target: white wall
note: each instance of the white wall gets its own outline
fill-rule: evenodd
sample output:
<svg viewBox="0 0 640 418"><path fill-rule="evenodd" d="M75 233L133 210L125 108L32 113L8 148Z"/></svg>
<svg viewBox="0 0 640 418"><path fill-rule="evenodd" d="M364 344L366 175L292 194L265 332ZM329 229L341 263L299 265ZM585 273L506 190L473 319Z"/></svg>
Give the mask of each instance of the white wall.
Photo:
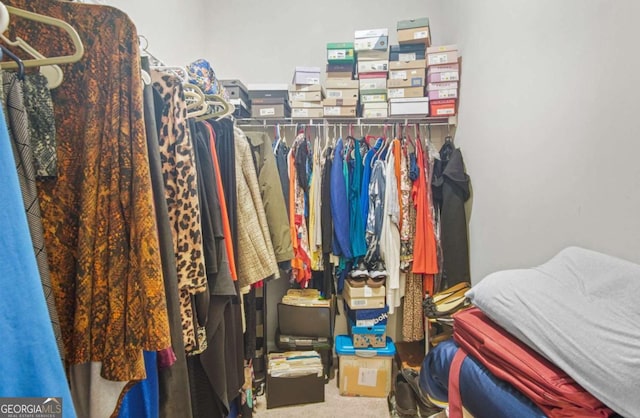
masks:
<svg viewBox="0 0 640 418"><path fill-rule="evenodd" d="M135 24L139 35L144 35L149 41L148 51L168 65L179 65L183 66L199 58L205 58L209 41L206 29L209 25L205 11L205 0L164 0L160 1L148 0L104 0L103 3L116 7L127 13Z"/></svg>
<svg viewBox="0 0 640 418"><path fill-rule="evenodd" d="M296 66L320 66L323 70L326 63L326 43L331 42L345 42L353 40L353 32L358 29L389 28L392 43L396 42L395 29L397 20L417 17L430 16L433 23L437 23L440 18L441 0L400 0L392 2L385 0L353 1L337 0L281 0L275 1L253 0L236 0L223 2L212 2L210 15L214 22L210 27L211 41L209 56L213 61L220 78L238 78L247 83L271 82L290 83Z"/></svg>
<svg viewBox="0 0 640 418"><path fill-rule="evenodd" d="M540 264L566 245L579 245L640 262L640 105L640 56L637 44L637 23L640 18L640 2L629 0L608 1L604 0L487 0L481 1L449 0L446 4L447 24L445 37L459 44L463 58L460 114L456 142L462 149L474 189L473 211L470 223L471 264L474 282L496 269Z"/></svg>

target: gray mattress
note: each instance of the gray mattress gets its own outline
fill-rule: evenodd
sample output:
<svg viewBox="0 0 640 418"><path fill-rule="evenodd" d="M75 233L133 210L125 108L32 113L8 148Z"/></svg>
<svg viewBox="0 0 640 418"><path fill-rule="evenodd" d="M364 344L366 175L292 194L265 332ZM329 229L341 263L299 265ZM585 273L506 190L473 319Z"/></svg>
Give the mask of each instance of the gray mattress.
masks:
<svg viewBox="0 0 640 418"><path fill-rule="evenodd" d="M562 251L548 262L536 268L502 271L490 274L466 294L473 303L498 324L558 366L599 400L624 417L640 417L640 265L581 248L571 247Z"/></svg>

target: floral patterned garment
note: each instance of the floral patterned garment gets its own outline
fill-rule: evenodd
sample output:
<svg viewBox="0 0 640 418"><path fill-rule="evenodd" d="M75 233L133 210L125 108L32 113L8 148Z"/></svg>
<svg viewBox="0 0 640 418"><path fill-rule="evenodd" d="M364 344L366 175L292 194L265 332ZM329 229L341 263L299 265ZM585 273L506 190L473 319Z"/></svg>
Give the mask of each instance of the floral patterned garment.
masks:
<svg viewBox="0 0 640 418"><path fill-rule="evenodd" d="M153 69L151 73L153 86L160 94L164 101L161 119L161 126L158 138L169 218L171 224L178 277L178 284L185 351L188 353L202 350L201 346L206 340L203 327L199 329L192 301L192 296L207 290L199 205L197 176L194 150L188 127L183 87L180 79L174 75Z"/></svg>
<svg viewBox="0 0 640 418"><path fill-rule="evenodd" d="M125 14L114 8L85 4L44 0L8 0L3 4L65 20L77 30L85 47L84 56L78 63L62 66L65 76L62 85L52 92L56 128L58 167L58 177L39 179L38 188L52 280L68 364L102 362L101 375L108 380L127 381L146 378L142 350L155 351L170 347L170 336L151 186L143 111L141 71L136 28ZM71 55L73 47L67 36L57 28L25 19L15 19L8 35L13 40L19 35L45 56Z"/></svg>
<svg viewBox="0 0 640 418"><path fill-rule="evenodd" d="M415 207L411 199L412 182L409 177L409 161L406 146L403 146L401 154L401 177L400 181L402 205L401 219L402 217L400 236L401 234L401 270L407 271L410 263L413 259L413 245L415 230L416 212Z"/></svg>
<svg viewBox="0 0 640 418"><path fill-rule="evenodd" d="M55 119L51 94L45 77L39 73L26 74L23 87L24 93L24 103L27 110L32 148L35 168L37 177L53 177L57 175L56 135L55 123Z"/></svg>

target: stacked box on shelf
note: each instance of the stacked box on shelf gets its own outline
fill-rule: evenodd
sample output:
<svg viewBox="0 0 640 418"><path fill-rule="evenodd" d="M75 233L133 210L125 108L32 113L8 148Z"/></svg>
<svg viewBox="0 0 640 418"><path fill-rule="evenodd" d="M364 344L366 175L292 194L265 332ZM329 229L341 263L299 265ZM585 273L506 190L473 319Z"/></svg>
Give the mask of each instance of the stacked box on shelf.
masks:
<svg viewBox="0 0 640 418"><path fill-rule="evenodd" d="M429 19L425 17L400 21L397 24L397 32L399 44L391 46L390 57L390 68L388 85L389 111L390 116L427 116L429 112L429 99L426 94L425 88L426 84L426 50L430 43Z"/></svg>
<svg viewBox="0 0 640 418"><path fill-rule="evenodd" d="M237 118L247 118L251 117L251 110L249 97L247 87L239 80L220 80L221 83L229 96L229 101L235 108L234 116Z"/></svg>
<svg viewBox="0 0 640 418"><path fill-rule="evenodd" d="M292 83L290 87L289 95L291 102L291 114L293 118L323 118L323 110L322 106L323 92L320 83L320 73L321 69L318 67L296 67Z"/></svg>
<svg viewBox="0 0 640 418"><path fill-rule="evenodd" d="M355 55L354 44L351 42L343 42L339 43L327 43L327 78L324 87L325 87L326 97L323 101L323 113L325 117L355 117L358 101L358 89L357 80L353 80L355 64Z"/></svg>
<svg viewBox="0 0 640 418"><path fill-rule="evenodd" d="M386 346L386 328L388 316L388 307L373 309L350 309L345 302L345 311L347 318L348 331L355 348L365 348L369 347L380 348Z"/></svg>
<svg viewBox="0 0 640 418"><path fill-rule="evenodd" d="M248 87L248 94L251 104L251 116L258 119L265 118L282 118L289 117L291 110L289 105L288 92L288 84L250 84Z"/></svg>
<svg viewBox="0 0 640 418"><path fill-rule="evenodd" d="M460 71L458 59L458 51L456 45L427 47L427 89L430 102L430 106L431 116L452 116L456 114L460 75Z"/></svg>
<svg viewBox="0 0 640 418"><path fill-rule="evenodd" d="M362 104L362 116L366 118L383 118L388 116L388 110L386 105L387 97L387 76L389 69L388 38L388 28L379 29L359 30L355 32L355 37L354 46L357 57L357 69L360 91L360 101Z"/></svg>

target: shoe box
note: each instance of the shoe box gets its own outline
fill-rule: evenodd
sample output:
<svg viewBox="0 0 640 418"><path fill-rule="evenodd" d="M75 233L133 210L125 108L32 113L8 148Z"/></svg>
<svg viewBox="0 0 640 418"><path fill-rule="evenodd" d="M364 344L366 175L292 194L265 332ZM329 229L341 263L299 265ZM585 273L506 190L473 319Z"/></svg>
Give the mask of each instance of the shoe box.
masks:
<svg viewBox="0 0 640 418"><path fill-rule="evenodd" d="M386 305L386 296L385 287L382 286L375 288L365 285L361 287L352 287L348 280L345 283L343 293L344 299L350 309L354 310L369 309L383 309Z"/></svg>
<svg viewBox="0 0 640 418"><path fill-rule="evenodd" d="M378 309L350 310L348 306L345 302L345 312L347 319L348 332L352 339L353 346L356 348L365 348L369 347L382 348L386 346L386 326L388 318L388 307Z"/></svg>
<svg viewBox="0 0 640 418"><path fill-rule="evenodd" d="M338 382L340 395L347 396L386 397L390 392L392 380L392 364L396 349L392 339L387 337L385 348L373 348L359 349L353 346L352 339L347 335L336 336L336 352L338 356Z"/></svg>

